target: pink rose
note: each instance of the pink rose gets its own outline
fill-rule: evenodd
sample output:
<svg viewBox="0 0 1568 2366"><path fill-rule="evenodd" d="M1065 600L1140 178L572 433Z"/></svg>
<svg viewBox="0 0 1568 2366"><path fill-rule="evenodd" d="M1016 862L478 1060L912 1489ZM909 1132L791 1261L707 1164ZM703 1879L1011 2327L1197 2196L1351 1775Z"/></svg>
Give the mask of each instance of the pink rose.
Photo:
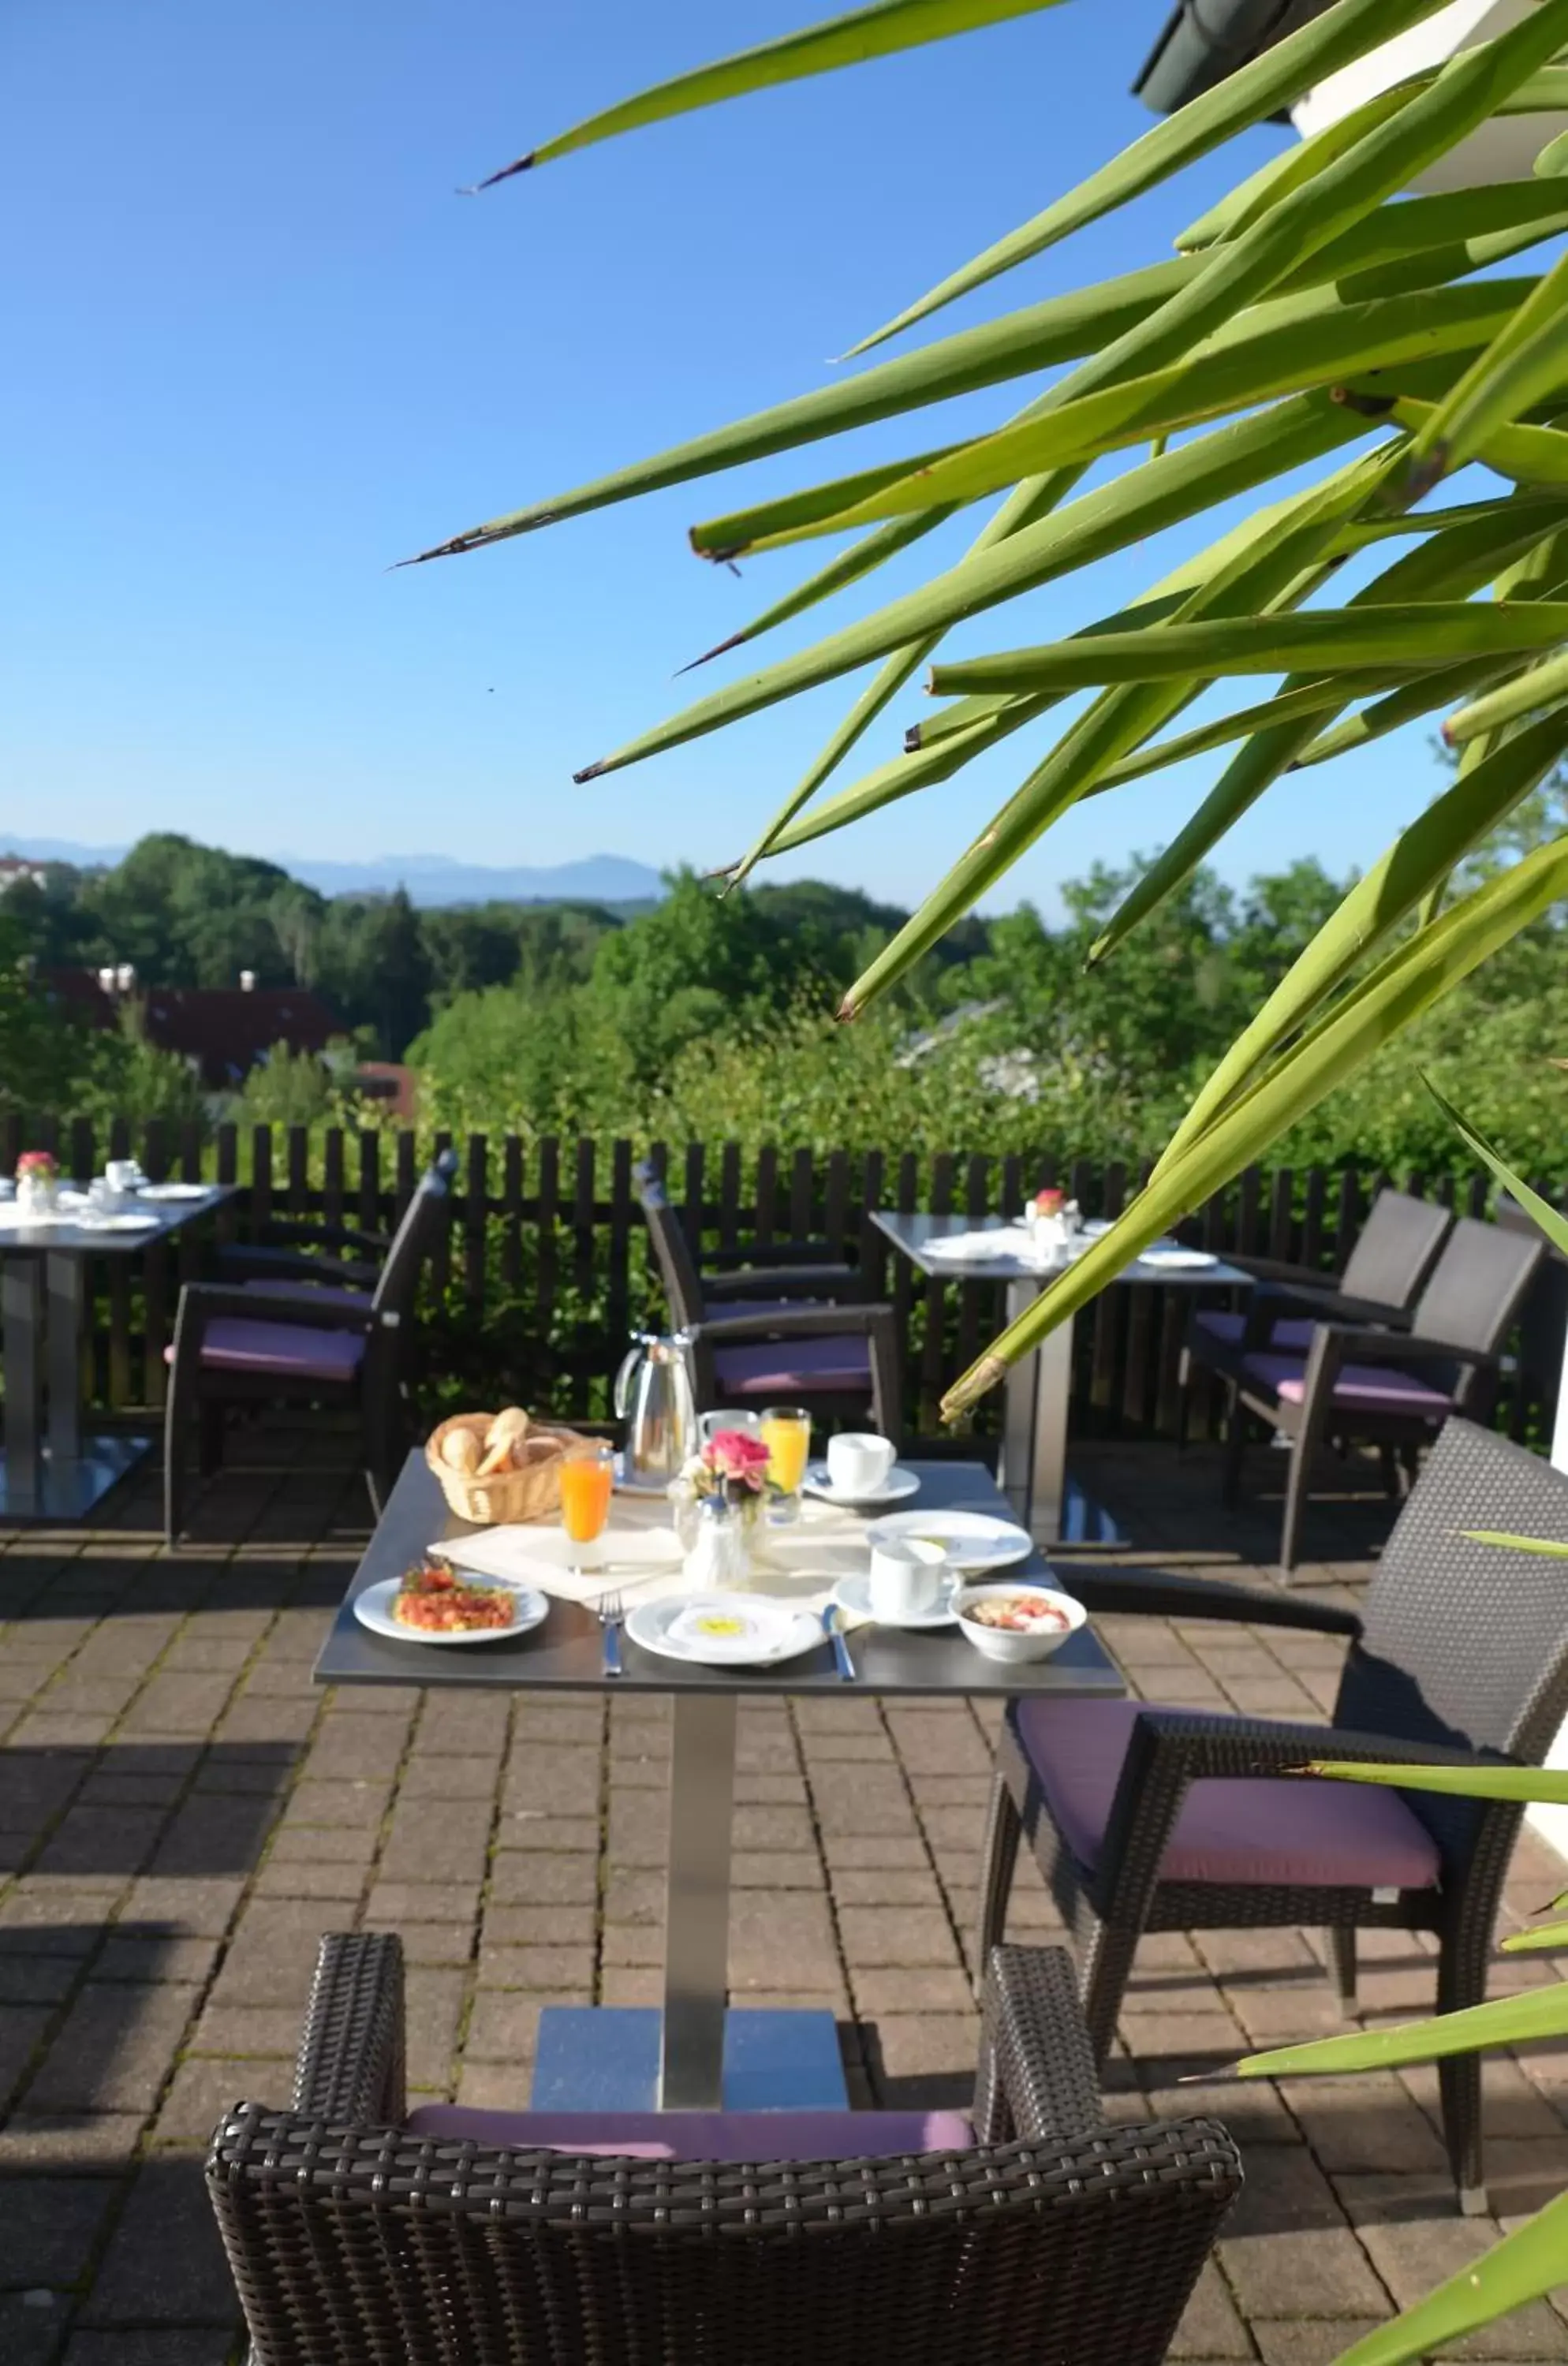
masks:
<svg viewBox="0 0 1568 2366"><path fill-rule="evenodd" d="M755 1483L765 1470L770 1459L767 1447L749 1432L727 1430L715 1434L704 1450L704 1459L710 1468L723 1472L727 1476L743 1479Z"/></svg>
<svg viewBox="0 0 1568 2366"><path fill-rule="evenodd" d="M58 1173L58 1163L53 1154L39 1150L22 1154L17 1160L16 1170L17 1176L39 1175L52 1177Z"/></svg>

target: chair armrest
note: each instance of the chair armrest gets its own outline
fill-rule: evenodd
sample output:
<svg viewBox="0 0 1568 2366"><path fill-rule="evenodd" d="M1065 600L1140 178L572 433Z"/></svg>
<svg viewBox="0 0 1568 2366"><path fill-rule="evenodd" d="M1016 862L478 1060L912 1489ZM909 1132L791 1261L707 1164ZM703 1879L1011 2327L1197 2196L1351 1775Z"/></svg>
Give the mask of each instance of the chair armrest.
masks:
<svg viewBox="0 0 1568 2366"><path fill-rule="evenodd" d="M310 1221L268 1218L260 1230L261 1245L290 1245L299 1246L331 1246L355 1249L366 1256L379 1258L389 1245L389 1235L346 1226Z"/></svg>
<svg viewBox="0 0 1568 2366"><path fill-rule="evenodd" d="M307 1256L285 1249L261 1248L238 1245L219 1248L213 1262L219 1279L281 1279L373 1290L379 1279L380 1268L371 1264Z"/></svg>
<svg viewBox="0 0 1568 2366"><path fill-rule="evenodd" d="M1336 1276L1294 1261L1226 1249L1222 1252L1225 1263L1248 1274L1258 1280L1294 1287L1306 1290L1334 1290Z"/></svg>
<svg viewBox="0 0 1568 2366"><path fill-rule="evenodd" d="M1070 2140L1105 2124L1091 2045L1079 2006L1075 1968L1066 1950L1056 1947L995 1946L987 1963L982 2001L983 2023L974 2112L976 2133L980 2144Z"/></svg>
<svg viewBox="0 0 1568 2366"><path fill-rule="evenodd" d="M1359 1639L1363 1621L1357 1612L1305 1596L1177 1572L1118 1567L1079 1565L1057 1572L1065 1590L1076 1595L1091 1613L1213 1619L1268 1627L1303 1629Z"/></svg>
<svg viewBox="0 0 1568 2366"><path fill-rule="evenodd" d="M188 1315L202 1326L214 1316L346 1330L367 1334L377 1323L368 1296L362 1305L345 1305L323 1299L317 1290L308 1287L268 1293L264 1297L239 1285L197 1282L186 1284L181 1290L176 1321L177 1331L184 1329Z"/></svg>
<svg viewBox="0 0 1568 2366"><path fill-rule="evenodd" d="M399 2125L406 2115L405 2039L403 1955L400 1939L386 1932L325 1935L321 1940L296 2066L291 2108L297 2112L355 2125Z"/></svg>
<svg viewBox="0 0 1568 2366"><path fill-rule="evenodd" d="M1243 1346L1247 1350L1267 1348L1277 1321L1293 1316L1325 1324L1336 1322L1404 1335L1411 1319L1405 1312L1346 1295L1329 1288L1314 1292L1264 1281L1252 1292L1247 1309Z"/></svg>
<svg viewBox="0 0 1568 2366"><path fill-rule="evenodd" d="M716 1300L772 1293L785 1297L819 1291L831 1298L855 1300L864 1296L866 1279L856 1269L840 1263L773 1268L757 1266L716 1275L705 1271L701 1277L704 1298Z"/></svg>
<svg viewBox="0 0 1568 2366"><path fill-rule="evenodd" d="M705 1272L721 1273L735 1267L756 1263L774 1268L806 1265L828 1265L836 1267L842 1263L829 1243L820 1241L793 1242L769 1242L743 1247L725 1248L705 1252L702 1261Z"/></svg>
<svg viewBox="0 0 1568 2366"><path fill-rule="evenodd" d="M1368 1332L1356 1325L1332 1323L1320 1326L1343 1346L1346 1360L1398 1366L1435 1362L1460 1363L1495 1371L1502 1369L1503 1356L1467 1346L1412 1335Z"/></svg>
<svg viewBox="0 0 1568 2366"><path fill-rule="evenodd" d="M877 1315L892 1319L892 1308L885 1304L859 1303L844 1307L816 1301L764 1313L734 1313L707 1317L690 1328L690 1336L718 1344L752 1338L868 1335Z"/></svg>
<svg viewBox="0 0 1568 2366"><path fill-rule="evenodd" d="M1337 1759L1374 1764L1423 1763L1473 1766L1475 1752L1322 1725L1145 1707L1135 1720L1106 1823L1101 1858L1094 1881L1102 1912L1122 1927L1139 1927L1157 1882L1161 1861L1190 1782L1205 1778L1284 1775L1299 1772L1309 1761Z"/></svg>

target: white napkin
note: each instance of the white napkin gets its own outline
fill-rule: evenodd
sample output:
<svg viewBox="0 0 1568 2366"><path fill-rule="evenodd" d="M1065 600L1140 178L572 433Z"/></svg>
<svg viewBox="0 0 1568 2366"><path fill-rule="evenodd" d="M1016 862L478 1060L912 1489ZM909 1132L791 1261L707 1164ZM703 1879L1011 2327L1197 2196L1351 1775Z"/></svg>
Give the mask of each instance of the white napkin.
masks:
<svg viewBox="0 0 1568 2366"><path fill-rule="evenodd" d="M1141 1253L1136 1262L1145 1266L1172 1269L1195 1269L1215 1265L1219 1261L1215 1254L1177 1245L1151 1245Z"/></svg>
<svg viewBox="0 0 1568 2366"><path fill-rule="evenodd" d="M1009 1226L932 1237L924 1244L926 1253L931 1256L961 1262L988 1260L1012 1257L1034 1261L1036 1254L1032 1234L1023 1226Z"/></svg>

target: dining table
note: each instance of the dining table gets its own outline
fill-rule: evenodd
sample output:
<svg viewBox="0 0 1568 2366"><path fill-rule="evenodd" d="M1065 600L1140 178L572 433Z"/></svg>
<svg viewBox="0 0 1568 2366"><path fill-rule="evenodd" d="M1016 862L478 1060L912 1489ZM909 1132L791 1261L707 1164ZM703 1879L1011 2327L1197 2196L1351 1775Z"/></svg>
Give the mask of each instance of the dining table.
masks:
<svg viewBox="0 0 1568 2366"><path fill-rule="evenodd" d="M1124 1679L1089 1623L1069 1633L1052 1656L1023 1664L983 1656L953 1623L910 1630L822 1611L833 1588L869 1571L871 1513L807 1496L797 1523L768 1530L747 1590L810 1615L819 1637L797 1655L761 1665L715 1665L655 1654L622 1627L611 1653L596 1605L617 1592L630 1618L640 1594L674 1598L683 1584L666 1501L617 1492L592 1578L570 1577L571 1599L550 1595L551 1571L568 1569L558 1530L477 1530L451 1512L423 1453L415 1449L399 1477L313 1667L318 1684L664 1696L672 1701L663 2000L657 2007L548 2006L541 2016L531 2096L536 2110L846 2109L847 2098L835 2020L831 2012L733 2008L727 2001L732 1823L739 1704L762 1697L1122 1697ZM516 1547L516 1566L545 1589L548 1610L533 1630L453 1648L369 1629L355 1606L362 1595L420 1563L433 1547L462 1566L465 1549L493 1575ZM981 1463L914 1460L897 1467L919 1483L907 1504L923 1516L974 1513L1005 1522L1008 1507ZM1052 1576L1038 1550L1021 1537L1008 1577L1046 1584Z"/></svg>
<svg viewBox="0 0 1568 2366"><path fill-rule="evenodd" d="M998 1479L1015 1516L1042 1545L1118 1547L1128 1541L1111 1513L1075 1481L1068 1468L1068 1430L1074 1358L1075 1320L1068 1314L1047 1334L1037 1349L1010 1365L1004 1386ZM1021 1220L874 1209L870 1221L919 1272L948 1281L1003 1284L1009 1324L1020 1317L1107 1224L1087 1226L1065 1253L1039 1254ZM1111 1287L1157 1286L1185 1293L1252 1289L1253 1277L1212 1253L1162 1239L1115 1274Z"/></svg>
<svg viewBox="0 0 1568 2366"><path fill-rule="evenodd" d="M235 1186L169 1182L122 1193L111 1209L92 1206L84 1185L63 1184L53 1210L39 1215L12 1199L0 1199L0 1364L5 1384L4 1441L0 1458L0 1521L15 1524L78 1524L152 1451L156 1440L146 1432L89 1432L83 1393L82 1335L89 1259L96 1257L132 1258L210 1214L232 1195Z"/></svg>

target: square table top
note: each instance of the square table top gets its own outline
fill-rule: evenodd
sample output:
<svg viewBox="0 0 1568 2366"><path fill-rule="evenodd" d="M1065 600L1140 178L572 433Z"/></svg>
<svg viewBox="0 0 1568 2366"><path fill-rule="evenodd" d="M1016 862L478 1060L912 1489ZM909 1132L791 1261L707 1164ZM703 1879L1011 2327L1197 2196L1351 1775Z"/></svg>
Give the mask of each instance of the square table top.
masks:
<svg viewBox="0 0 1568 2366"><path fill-rule="evenodd" d="M154 1222L123 1230L98 1223L53 1219L41 1222L19 1221L14 1201L0 1200L0 1255L76 1256L136 1254L166 1238L187 1223L209 1213L235 1195L236 1184L215 1184L205 1188L200 1198L138 1202L138 1211L156 1218Z"/></svg>
<svg viewBox="0 0 1568 2366"><path fill-rule="evenodd" d="M909 1632L864 1624L848 1637L857 1677L852 1685L840 1679L829 1644L792 1661L760 1669L696 1666L643 1652L622 1630L623 1676L604 1676L600 1625L589 1607L552 1598L547 1620L528 1635L457 1650L377 1636L361 1625L352 1607L355 1595L378 1581L400 1575L431 1543L475 1533L472 1526L450 1513L422 1450L416 1448L406 1462L315 1664L314 1681L541 1690L756 1694L1122 1696L1124 1681L1089 1627L1079 1628L1048 1660L1013 1666L984 1657L953 1628ZM982 1464L915 1460L903 1465L922 1481L919 1502L925 1509L977 1511L1009 1518L1008 1505ZM1051 1583L1047 1564L1037 1550L1006 1575Z"/></svg>
<svg viewBox="0 0 1568 2366"><path fill-rule="evenodd" d="M1010 1255L987 1258L959 1259L931 1256L928 1245L933 1239L975 1232L1005 1230L1016 1220L878 1209L868 1211L873 1223L924 1273L950 1280L1032 1281L1042 1288L1069 1268L1066 1264L1042 1265ZM1252 1287L1254 1277L1219 1258L1201 1266L1169 1267L1134 1259L1112 1279L1117 1282L1175 1288Z"/></svg>

